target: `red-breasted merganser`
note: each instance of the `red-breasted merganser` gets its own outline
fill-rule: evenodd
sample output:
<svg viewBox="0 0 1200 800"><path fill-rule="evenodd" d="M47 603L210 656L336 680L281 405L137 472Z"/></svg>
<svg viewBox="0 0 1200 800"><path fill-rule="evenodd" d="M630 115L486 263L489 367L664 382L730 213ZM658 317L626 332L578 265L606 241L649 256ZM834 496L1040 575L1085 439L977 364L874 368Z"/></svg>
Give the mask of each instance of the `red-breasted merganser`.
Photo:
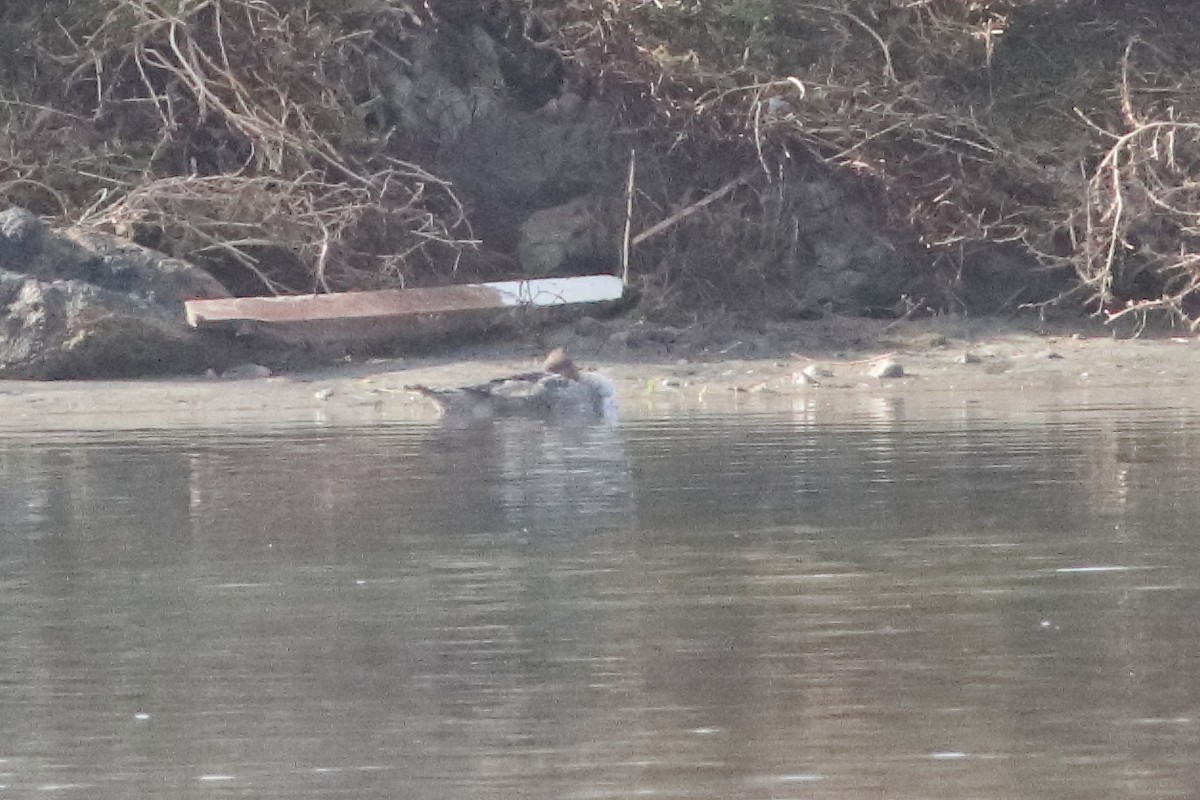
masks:
<svg viewBox="0 0 1200 800"><path fill-rule="evenodd" d="M560 420L595 421L611 421L616 419L617 403L615 387L606 377L593 372L582 372L560 347L551 352L544 361L542 371L508 376L477 385L437 391L421 384L405 387L434 401L446 419L463 420L483 420L507 416L521 416Z"/></svg>

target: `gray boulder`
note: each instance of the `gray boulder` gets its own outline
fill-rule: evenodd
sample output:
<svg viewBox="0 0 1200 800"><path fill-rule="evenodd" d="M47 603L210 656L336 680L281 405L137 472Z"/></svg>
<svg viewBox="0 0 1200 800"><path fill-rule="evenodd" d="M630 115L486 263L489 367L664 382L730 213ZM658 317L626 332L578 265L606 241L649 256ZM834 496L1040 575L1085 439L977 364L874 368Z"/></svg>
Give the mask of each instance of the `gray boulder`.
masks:
<svg viewBox="0 0 1200 800"><path fill-rule="evenodd" d="M606 256L611 261L615 260L612 252L606 254L602 249L607 240L601 235L604 227L596 211L597 204L591 196L584 196L560 205L533 213L521 224L518 254L524 274L533 277L567 274L574 269L582 273L587 266L603 262ZM615 252L615 245L610 245L610 250Z"/></svg>
<svg viewBox="0 0 1200 800"><path fill-rule="evenodd" d="M25 209L12 208L0 213L0 377L43 379L117 377L197 371L221 361L221 343L203 337L185 323L184 300L230 296L223 286L204 271L184 262L102 233L72 229L53 232Z"/></svg>

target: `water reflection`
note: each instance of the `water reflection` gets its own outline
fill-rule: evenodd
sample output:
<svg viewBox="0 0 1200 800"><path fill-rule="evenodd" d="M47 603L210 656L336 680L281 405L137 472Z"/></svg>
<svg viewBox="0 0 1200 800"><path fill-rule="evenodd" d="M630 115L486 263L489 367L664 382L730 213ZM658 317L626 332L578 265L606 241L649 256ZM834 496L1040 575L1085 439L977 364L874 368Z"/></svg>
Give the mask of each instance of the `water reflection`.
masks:
<svg viewBox="0 0 1200 800"><path fill-rule="evenodd" d="M1200 560L1193 545L1200 424L1187 414L1056 416L1025 425L965 413L936 425L910 420L902 402L887 402L852 424L825 424L810 409L775 417L709 417L563 429L522 421L464 432L424 426L225 435L200 433L0 440L0 603L0 791L58 790L92 798L208 794L257 797L627 797L633 794L710 798L1035 796L1078 798L1185 796L1200 779L1194 757L1200 742Z"/></svg>

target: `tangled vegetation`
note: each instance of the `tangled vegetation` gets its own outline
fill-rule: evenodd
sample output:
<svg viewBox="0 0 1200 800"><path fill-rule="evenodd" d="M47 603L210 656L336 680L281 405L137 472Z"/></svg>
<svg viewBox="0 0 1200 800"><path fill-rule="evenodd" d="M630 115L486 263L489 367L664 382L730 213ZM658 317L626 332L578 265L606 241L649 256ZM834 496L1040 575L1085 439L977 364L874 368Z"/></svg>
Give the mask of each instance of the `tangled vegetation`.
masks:
<svg viewBox="0 0 1200 800"><path fill-rule="evenodd" d="M452 267L468 233L462 208L447 182L389 151L386 131L370 130L363 111L358 66L374 35L422 21L406 7L382 2L263 2L259 0L100 0L90 3L29 4L25 13L11 7L5 13L37 33L12 60L11 95L2 98L6 156L0 164L1 188L8 199L38 211L147 238L173 254L208 262L233 260L261 278L261 289L324 290L398 284ZM263 250L299 259L307 278L284 287L258 267Z"/></svg>
<svg viewBox="0 0 1200 800"><path fill-rule="evenodd" d="M1200 274L1196 237L1200 208L1196 171L1200 150L1200 18L1187 3L1078 0L650 0L610 3L529 1L586 73L622 87L626 97L636 97L671 130L746 142L767 172L801 148L830 165L859 174L879 187L893 215L918 233L952 297L971 249L1008 242L1028 253L1042 269L1071 269L1078 278L1071 289L1047 302L1074 296L1110 318L1164 311L1197 327Z"/></svg>
<svg viewBox="0 0 1200 800"><path fill-rule="evenodd" d="M953 306L971 251L998 243L1025 252L1037 269L1070 270L1077 278L1065 294L1112 318L1164 312L1199 326L1200 263L1200 18L1184 0L496 0L476 6L506 5L565 60L572 81L590 85L620 107L628 122L658 131L662 147L737 155L725 180L757 167L769 180L803 157L870 181L896 223L914 230L945 293L936 303ZM465 210L448 182L425 167L404 132L373 117L363 62L413 31L446 23L459 0L25 0L0 8L0 114L0 193L41 213L132 232L180 256L237 263L272 290L335 289L445 280L473 239ZM776 236L743 266L767 282L780 242ZM283 281L261 267L268 253L292 259L303 280ZM756 198L759 228L788 210L780 196ZM633 230L646 230L670 212L661 206L640 212ZM731 217L746 217L746 199L722 198Z"/></svg>

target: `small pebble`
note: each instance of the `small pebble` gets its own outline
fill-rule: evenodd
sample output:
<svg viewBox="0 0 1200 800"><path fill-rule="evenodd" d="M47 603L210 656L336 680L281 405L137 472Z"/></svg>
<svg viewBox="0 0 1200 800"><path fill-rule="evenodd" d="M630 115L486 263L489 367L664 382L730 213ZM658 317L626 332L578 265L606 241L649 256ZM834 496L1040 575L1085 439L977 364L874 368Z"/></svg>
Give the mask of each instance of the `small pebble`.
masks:
<svg viewBox="0 0 1200 800"><path fill-rule="evenodd" d="M902 365L897 361L886 359L873 365L868 374L872 377L880 379L885 379L900 378L905 376L905 371Z"/></svg>
<svg viewBox="0 0 1200 800"><path fill-rule="evenodd" d="M981 363L982 359L977 355L970 352L965 352L958 359L959 363L968 364L976 364Z"/></svg>
<svg viewBox="0 0 1200 800"><path fill-rule="evenodd" d="M259 364L248 363L233 367L221 373L221 378L230 379L265 378L273 375L272 371L267 367Z"/></svg>
<svg viewBox="0 0 1200 800"><path fill-rule="evenodd" d="M818 364L811 364L802 369L802 373L808 377L813 379L825 377L832 377L834 373L831 369Z"/></svg>
<svg viewBox="0 0 1200 800"><path fill-rule="evenodd" d="M602 321L590 316L586 316L579 319L574 326L574 330L578 335L585 336L595 336L603 334L607 332L607 327Z"/></svg>
<svg viewBox="0 0 1200 800"><path fill-rule="evenodd" d="M1039 353L1039 357L1048 360L1062 360L1064 356L1054 351L1050 350Z"/></svg>
<svg viewBox="0 0 1200 800"><path fill-rule="evenodd" d="M335 389L326 387L314 392L314 398L321 401L327 400L335 394Z"/></svg>

